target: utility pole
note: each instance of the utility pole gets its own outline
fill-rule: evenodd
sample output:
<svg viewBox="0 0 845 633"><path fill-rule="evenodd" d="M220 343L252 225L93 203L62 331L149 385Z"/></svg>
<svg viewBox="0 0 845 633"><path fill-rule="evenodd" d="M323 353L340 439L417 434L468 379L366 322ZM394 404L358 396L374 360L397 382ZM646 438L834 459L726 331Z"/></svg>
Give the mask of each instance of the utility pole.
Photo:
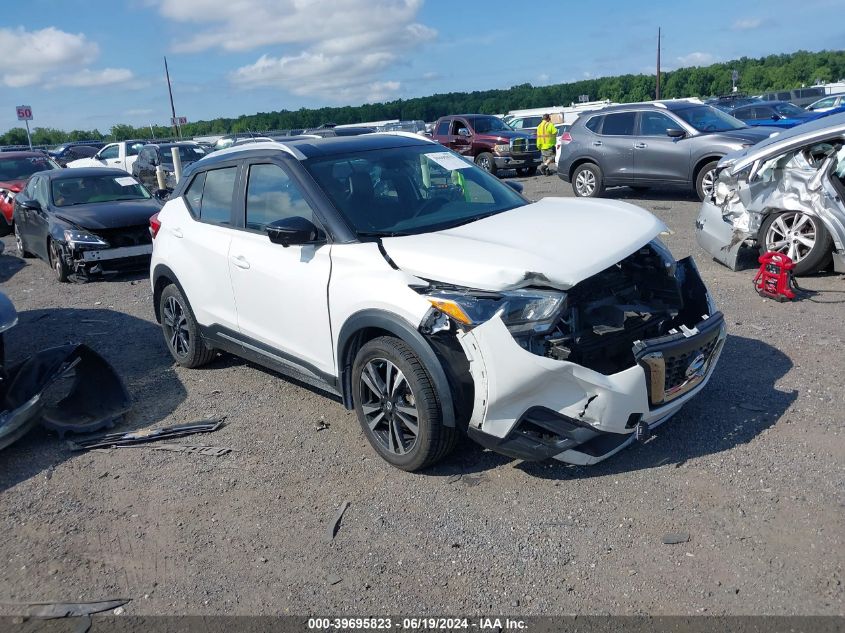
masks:
<svg viewBox="0 0 845 633"><path fill-rule="evenodd" d="M660 89L661 73L660 66L661 30L659 26L658 30L657 49L656 76L656 85L655 100L660 100Z"/></svg>
<svg viewBox="0 0 845 633"><path fill-rule="evenodd" d="M167 63L166 57L165 55L164 60L165 69L170 101L172 117L172 124L177 137L181 140L181 130L177 125L177 121L176 117L171 84L169 75L169 71Z"/></svg>

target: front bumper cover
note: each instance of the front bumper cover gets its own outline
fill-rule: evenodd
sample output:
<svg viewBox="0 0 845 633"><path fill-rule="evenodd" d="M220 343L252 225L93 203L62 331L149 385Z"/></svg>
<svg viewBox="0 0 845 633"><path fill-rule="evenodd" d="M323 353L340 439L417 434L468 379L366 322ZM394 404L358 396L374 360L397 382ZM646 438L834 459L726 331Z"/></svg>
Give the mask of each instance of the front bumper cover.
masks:
<svg viewBox="0 0 845 633"><path fill-rule="evenodd" d="M656 339L643 341L635 346L636 365L608 376L573 363L536 355L519 346L500 318L496 317L458 337L470 363L470 371L475 385L473 409L468 428L470 437L493 450L523 459L543 459L551 457L574 464L591 464L605 459L633 441L635 431L653 428L667 420L706 385L721 353L727 333L722 313L714 313L693 327Z"/></svg>

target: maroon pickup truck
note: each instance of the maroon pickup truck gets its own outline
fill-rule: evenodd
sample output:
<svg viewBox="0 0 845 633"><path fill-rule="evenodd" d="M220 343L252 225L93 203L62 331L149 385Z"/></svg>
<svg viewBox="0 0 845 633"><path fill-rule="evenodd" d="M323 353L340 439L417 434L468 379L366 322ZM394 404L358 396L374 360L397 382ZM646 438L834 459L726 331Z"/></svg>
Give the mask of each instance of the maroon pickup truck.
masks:
<svg viewBox="0 0 845 633"><path fill-rule="evenodd" d="M541 155L537 147L535 134L514 130L497 117L491 115L473 114L442 116L435 124L432 138L456 152L473 159L478 166L495 175L499 169L516 169L520 175L534 175L541 161Z"/></svg>

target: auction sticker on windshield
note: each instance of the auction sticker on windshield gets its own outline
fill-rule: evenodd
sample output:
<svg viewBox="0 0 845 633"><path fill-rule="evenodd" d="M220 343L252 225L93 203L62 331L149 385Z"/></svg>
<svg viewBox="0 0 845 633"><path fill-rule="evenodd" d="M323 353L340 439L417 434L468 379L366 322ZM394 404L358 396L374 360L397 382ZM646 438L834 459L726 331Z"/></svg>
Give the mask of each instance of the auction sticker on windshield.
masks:
<svg viewBox="0 0 845 633"><path fill-rule="evenodd" d="M139 183L132 177L126 177L121 177L115 178L115 182L120 185L124 187L129 186L133 186Z"/></svg>
<svg viewBox="0 0 845 633"><path fill-rule="evenodd" d="M472 165L455 155L449 152L424 153L424 155L429 159L436 163L445 169L450 170L470 168Z"/></svg>

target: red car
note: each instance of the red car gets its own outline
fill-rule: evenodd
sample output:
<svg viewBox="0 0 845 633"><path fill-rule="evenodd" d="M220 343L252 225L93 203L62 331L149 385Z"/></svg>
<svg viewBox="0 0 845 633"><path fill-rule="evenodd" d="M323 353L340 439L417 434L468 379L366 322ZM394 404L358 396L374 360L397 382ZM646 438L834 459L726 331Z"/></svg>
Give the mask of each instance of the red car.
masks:
<svg viewBox="0 0 845 633"><path fill-rule="evenodd" d="M15 195L23 189L30 176L36 172L52 169L60 169L59 165L47 155L41 152L30 151L0 152L0 237L10 234L13 229L13 202Z"/></svg>

